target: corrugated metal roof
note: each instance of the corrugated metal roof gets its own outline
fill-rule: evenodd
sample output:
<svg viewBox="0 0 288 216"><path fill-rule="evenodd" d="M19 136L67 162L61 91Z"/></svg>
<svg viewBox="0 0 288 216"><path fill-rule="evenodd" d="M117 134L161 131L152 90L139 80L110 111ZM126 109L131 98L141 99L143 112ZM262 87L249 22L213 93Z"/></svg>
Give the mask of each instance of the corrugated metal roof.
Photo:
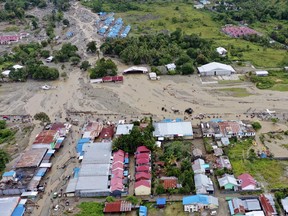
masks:
<svg viewBox="0 0 288 216"><path fill-rule="evenodd" d="M198 71L201 73L206 73L204 72L216 70L218 69L225 70L233 72L236 72L233 68L232 66L216 62L212 62L207 64L206 64L200 67L198 67Z"/></svg>
<svg viewBox="0 0 288 216"><path fill-rule="evenodd" d="M153 131L153 136L158 137L178 135L187 136L192 136L193 134L192 126L191 122L161 122L157 123L154 123L153 125L155 129L154 133Z"/></svg>
<svg viewBox="0 0 288 216"><path fill-rule="evenodd" d="M78 179L77 178L74 178L70 179L70 180L67 186L65 193L71 193L75 192L76 188L76 186Z"/></svg>
<svg viewBox="0 0 288 216"><path fill-rule="evenodd" d="M11 216L18 203L20 199L20 197L4 197L6 198L2 197L4 198L0 198L0 202L1 216Z"/></svg>
<svg viewBox="0 0 288 216"><path fill-rule="evenodd" d="M120 124L117 126L116 135L119 135L130 134L130 132L132 129L134 125L132 124Z"/></svg>

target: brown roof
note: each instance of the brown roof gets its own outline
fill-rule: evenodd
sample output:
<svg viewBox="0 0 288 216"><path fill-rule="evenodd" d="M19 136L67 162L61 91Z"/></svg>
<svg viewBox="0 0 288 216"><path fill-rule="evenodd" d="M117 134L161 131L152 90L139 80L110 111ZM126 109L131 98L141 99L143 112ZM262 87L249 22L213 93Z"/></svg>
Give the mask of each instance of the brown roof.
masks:
<svg viewBox="0 0 288 216"><path fill-rule="evenodd" d="M65 123L53 123L51 126L50 130L57 130L62 128L66 128L67 127L63 124Z"/></svg>
<svg viewBox="0 0 288 216"><path fill-rule="evenodd" d="M104 127L102 130L100 134L100 138L105 139L109 139L113 138L114 134L114 125L112 125L108 127Z"/></svg>
<svg viewBox="0 0 288 216"><path fill-rule="evenodd" d="M106 213L112 213L127 212L131 211L132 206L131 202L125 201L116 201L114 202L109 202L111 203L106 202L105 205L103 212Z"/></svg>
<svg viewBox="0 0 288 216"><path fill-rule="evenodd" d="M41 132L36 136L36 137L33 143L34 144L49 144L55 141L55 135L57 134L57 130L45 130Z"/></svg>
<svg viewBox="0 0 288 216"><path fill-rule="evenodd" d="M16 168L34 167L35 167L39 166L43 158L47 151L47 149L42 149L42 148L40 149L31 149L27 151L24 153L16 164Z"/></svg>
<svg viewBox="0 0 288 216"><path fill-rule="evenodd" d="M175 177L161 177L160 179L163 185L164 189L173 189L177 187L177 185L178 179Z"/></svg>

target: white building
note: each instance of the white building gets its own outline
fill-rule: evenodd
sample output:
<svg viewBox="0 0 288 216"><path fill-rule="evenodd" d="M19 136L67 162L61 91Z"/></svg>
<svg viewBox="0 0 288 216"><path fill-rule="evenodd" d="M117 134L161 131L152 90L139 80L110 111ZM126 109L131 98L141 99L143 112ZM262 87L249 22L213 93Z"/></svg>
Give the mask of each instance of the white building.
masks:
<svg viewBox="0 0 288 216"><path fill-rule="evenodd" d="M6 70L1 73L4 77L9 77L9 75L11 71L10 70Z"/></svg>
<svg viewBox="0 0 288 216"><path fill-rule="evenodd" d="M226 49L222 47L218 47L217 49L216 47L216 51L219 55L224 56L227 54L227 50Z"/></svg>
<svg viewBox="0 0 288 216"><path fill-rule="evenodd" d="M255 75L258 76L268 76L269 72L268 74L268 71L255 71Z"/></svg>
<svg viewBox="0 0 288 216"><path fill-rule="evenodd" d="M176 65L173 63L171 63L164 66L166 67L168 71L172 71L176 69Z"/></svg>
<svg viewBox="0 0 288 216"><path fill-rule="evenodd" d="M213 76L230 75L236 73L232 66L220 63L214 62L203 65L204 66L198 67L199 74L202 76Z"/></svg>
<svg viewBox="0 0 288 216"><path fill-rule="evenodd" d="M21 69L25 66L22 66L17 64L12 67L16 70Z"/></svg>
<svg viewBox="0 0 288 216"><path fill-rule="evenodd" d="M159 122L157 123L153 123L153 125L155 129L153 133L153 136L159 138L157 139L162 140L165 138L169 138L173 139L174 137L193 138L193 133L192 126L191 122Z"/></svg>
<svg viewBox="0 0 288 216"><path fill-rule="evenodd" d="M47 63L49 63L53 61L53 56L49 56L46 60Z"/></svg>
<svg viewBox="0 0 288 216"><path fill-rule="evenodd" d="M132 124L119 124L117 127L116 134L114 135L118 136L127 134L131 134L130 133L134 125Z"/></svg>

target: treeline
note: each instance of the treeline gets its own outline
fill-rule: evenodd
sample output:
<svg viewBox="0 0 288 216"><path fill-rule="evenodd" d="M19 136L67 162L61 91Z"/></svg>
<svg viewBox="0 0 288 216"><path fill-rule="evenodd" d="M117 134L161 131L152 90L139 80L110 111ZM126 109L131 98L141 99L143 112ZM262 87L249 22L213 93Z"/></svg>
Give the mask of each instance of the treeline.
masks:
<svg viewBox="0 0 288 216"><path fill-rule="evenodd" d="M44 8L47 6L47 1L43 0L5 0L7 1L2 0L2 2L5 2L4 7L5 8L0 10L0 21L4 21L11 20L16 18L20 19L24 19L25 17L25 11L31 9L35 7ZM66 11L70 8L69 0L54 0L52 1L54 5L56 10L65 11Z"/></svg>
<svg viewBox="0 0 288 216"><path fill-rule="evenodd" d="M288 8L287 1L278 1L260 0L254 1L256 0L227 0L229 1L220 0L218 6L213 7L219 12L214 18L227 21L231 20L238 21L245 21L249 23L259 22L266 22L272 19L281 20L288 20Z"/></svg>
<svg viewBox="0 0 288 216"><path fill-rule="evenodd" d="M178 29L170 34L163 34L165 33L144 35L137 37L131 37L122 39L108 40L100 46L100 50L106 55L111 55L120 57L125 63L142 64L148 64L152 66L159 66L175 62L179 71L180 72L186 74L187 65L189 66L187 71L191 71L191 67L207 63L211 61L228 61L227 57L220 57L214 48L212 48L212 41L210 40L204 39L195 34L189 35L183 34L182 29ZM185 65L185 68L181 67Z"/></svg>

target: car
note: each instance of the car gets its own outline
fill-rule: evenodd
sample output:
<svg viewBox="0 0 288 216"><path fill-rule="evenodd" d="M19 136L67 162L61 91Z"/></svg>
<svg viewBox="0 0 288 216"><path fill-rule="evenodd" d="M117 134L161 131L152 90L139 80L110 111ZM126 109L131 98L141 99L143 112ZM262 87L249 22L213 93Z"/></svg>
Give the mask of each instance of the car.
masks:
<svg viewBox="0 0 288 216"><path fill-rule="evenodd" d="M56 191L55 193L54 191L53 196L54 199L58 197L58 193Z"/></svg>
<svg viewBox="0 0 288 216"><path fill-rule="evenodd" d="M59 205L56 205L54 209L56 211L60 210L59 209Z"/></svg>

